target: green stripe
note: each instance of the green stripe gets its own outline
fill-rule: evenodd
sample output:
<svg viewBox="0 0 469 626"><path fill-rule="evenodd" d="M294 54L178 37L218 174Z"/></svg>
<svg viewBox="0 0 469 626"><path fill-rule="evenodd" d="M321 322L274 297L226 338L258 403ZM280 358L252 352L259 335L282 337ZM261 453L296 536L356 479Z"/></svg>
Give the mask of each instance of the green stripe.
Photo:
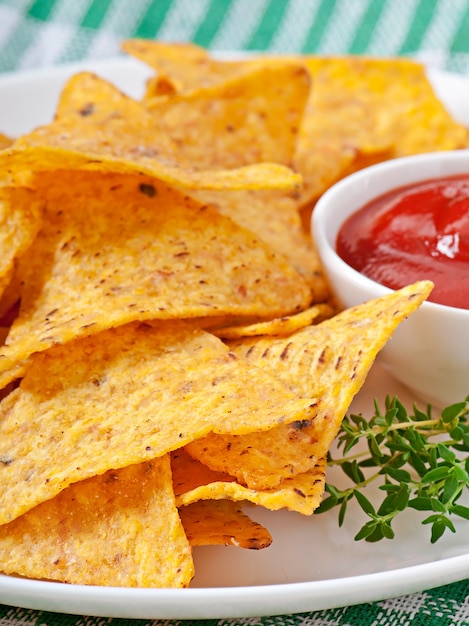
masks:
<svg viewBox="0 0 469 626"><path fill-rule="evenodd" d="M58 60L59 63L72 62L81 60L87 58L90 49L97 36L96 30L91 29L79 30L72 36L64 50L62 52Z"/></svg>
<svg viewBox="0 0 469 626"><path fill-rule="evenodd" d="M211 2L207 9L204 19L200 24L191 41L196 44L205 48L209 48L211 43L219 30L232 4L232 0L211 0Z"/></svg>
<svg viewBox="0 0 469 626"><path fill-rule="evenodd" d="M468 579L456 584L450 584L426 591L425 594L432 597L436 602L432 605L435 607L441 606L441 600L443 597L448 606L454 605L462 605L468 597L469 591L469 579ZM449 622L453 621L451 618ZM456 623L456 621L452 623Z"/></svg>
<svg viewBox="0 0 469 626"><path fill-rule="evenodd" d="M5 42L1 56L1 70L8 72L16 69L22 56L31 43L31 42L37 35L38 31L30 21L30 23L33 28L27 28L24 22L18 25Z"/></svg>
<svg viewBox="0 0 469 626"><path fill-rule="evenodd" d="M366 52L371 39L386 3L386 0L370 0L368 7L363 16L349 50L349 54L362 54Z"/></svg>
<svg viewBox="0 0 469 626"><path fill-rule="evenodd" d="M469 13L467 6L463 16L450 48L450 52L453 54L457 54L463 52L467 52L469 45Z"/></svg>
<svg viewBox="0 0 469 626"><path fill-rule="evenodd" d="M313 53L317 51L320 45L320 43L327 29L330 20L335 8L337 0L321 0L321 3L319 7L313 23L310 29L302 48L302 53Z"/></svg>
<svg viewBox="0 0 469 626"><path fill-rule="evenodd" d="M82 20L80 26L86 28L96 29L100 26L104 19L112 3L112 0L93 0Z"/></svg>
<svg viewBox="0 0 469 626"><path fill-rule="evenodd" d="M436 9L436 3L428 0L420 0L420 2L416 9L405 39L402 44L398 54L406 55L418 51L429 25L431 22Z"/></svg>
<svg viewBox="0 0 469 626"><path fill-rule="evenodd" d="M28 11L29 16L42 21L46 21L49 17L57 1L58 0L36 0L32 5Z"/></svg>
<svg viewBox="0 0 469 626"><path fill-rule="evenodd" d="M247 50L257 50L262 51L266 50L269 46L281 23L288 5L288 0L270 0L260 22L251 37L246 46Z"/></svg>
<svg viewBox="0 0 469 626"><path fill-rule="evenodd" d="M139 38L154 38L161 27L168 12L172 4L172 0L153 0L137 27L133 36Z"/></svg>
<svg viewBox="0 0 469 626"><path fill-rule="evenodd" d="M383 613L381 606L377 603L367 605L349 606L345 607L340 613L340 620L339 624L347 625L352 624L360 624L360 626L373 626L380 623ZM373 3L376 0L372 0Z"/></svg>

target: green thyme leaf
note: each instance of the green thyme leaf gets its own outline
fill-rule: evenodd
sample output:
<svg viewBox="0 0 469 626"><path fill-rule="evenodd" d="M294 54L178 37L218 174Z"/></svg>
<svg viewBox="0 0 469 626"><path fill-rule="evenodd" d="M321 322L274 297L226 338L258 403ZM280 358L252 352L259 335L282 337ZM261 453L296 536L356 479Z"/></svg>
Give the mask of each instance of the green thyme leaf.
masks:
<svg viewBox="0 0 469 626"><path fill-rule="evenodd" d="M452 509L452 511L454 514L463 518L469 520L469 507L467 507L460 505L454 505Z"/></svg>
<svg viewBox="0 0 469 626"><path fill-rule="evenodd" d="M446 407L439 416L434 416L430 405L424 410L414 406L411 412L395 397L386 397L383 410L374 400L374 414L369 420L359 413L346 416L337 440L341 455L336 458L329 454L329 464L338 466L350 481L350 486L342 490L327 482L326 487L327 494L317 512L322 513L339 506L339 526L343 525L350 501L354 499L368 519L357 533L354 539L374 542L395 537L392 523L395 517L407 509L430 513L421 523L430 526L430 542L435 543L447 531L456 532L451 516L455 516L469 520L469 507L458 503L459 498L469 487L469 396L465 400ZM368 485L376 481L383 496L378 504L374 505L364 492Z"/></svg>

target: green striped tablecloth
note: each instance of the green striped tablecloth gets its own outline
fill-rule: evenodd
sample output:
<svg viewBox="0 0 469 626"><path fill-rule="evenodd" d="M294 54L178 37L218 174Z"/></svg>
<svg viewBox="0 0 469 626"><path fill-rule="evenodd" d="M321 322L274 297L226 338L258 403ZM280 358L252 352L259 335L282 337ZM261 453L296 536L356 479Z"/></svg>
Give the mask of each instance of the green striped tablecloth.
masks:
<svg viewBox="0 0 469 626"><path fill-rule="evenodd" d="M87 58L102 59L118 55L120 40L134 36L173 41L191 41L215 51L252 51L367 54L380 56L409 55L420 59L433 67L469 75L469 0L0 0L0 72L9 72L60 64ZM251 619L192 621L187 624L246 624L272 626L469 626L469 580L458 583L385 601L312 613ZM0 606L0 626L97 626L105 623L118 626L137 622L143 626L152 622L72 616ZM159 620L153 624L177 624Z"/></svg>
<svg viewBox="0 0 469 626"><path fill-rule="evenodd" d="M437 67L469 74L469 0L464 0L0 0L0 72L61 63L88 57L101 58L116 55L122 37L138 36L171 41L178 40L192 41L212 50L266 50L278 52L339 53L368 54L389 56L402 54L416 56Z"/></svg>

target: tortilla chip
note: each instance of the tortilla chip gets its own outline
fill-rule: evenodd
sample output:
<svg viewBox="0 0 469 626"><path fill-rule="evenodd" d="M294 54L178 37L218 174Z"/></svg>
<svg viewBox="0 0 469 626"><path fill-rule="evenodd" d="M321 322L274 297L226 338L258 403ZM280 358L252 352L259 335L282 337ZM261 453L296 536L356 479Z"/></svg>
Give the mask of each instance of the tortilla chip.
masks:
<svg viewBox="0 0 469 626"><path fill-rule="evenodd" d="M30 354L67 341L135 320L202 317L224 314L267 316L288 314L309 305L311 292L304 280L287 262L249 232L211 208L182 195L154 179L74 172L38 176L36 185L47 203L42 230L18 269L23 285L20 312L12 327L5 347L0 350L0 372L4 372L3 381L9 382L8 369L28 358Z"/></svg>
<svg viewBox="0 0 469 626"><path fill-rule="evenodd" d="M48 125L40 127L21 137L10 148L0 152L0 164L10 175L23 174L24 170L39 171L66 169L82 169L106 172L133 173L143 173L182 187L216 189L242 189L246 188L263 189L296 189L302 182L301 176L284 166L276 163L260 163L229 170L201 171L198 163L184 158L178 142L161 129L142 104L123 94L110 83L90 73L82 72L71 77L63 90L57 109L56 119Z"/></svg>
<svg viewBox="0 0 469 626"><path fill-rule="evenodd" d="M174 491L177 496L192 490L202 485L215 482L235 482L235 478L224 472L218 472L210 469L205 465L190 456L185 449L182 447L171 452L171 461L173 485Z"/></svg>
<svg viewBox="0 0 469 626"><path fill-rule="evenodd" d="M259 523L252 520L245 514L237 503L227 500L201 500L192 504L180 507L179 512L182 523L188 539L191 546L221 545L232 546L256 550L263 549L271 545L272 537L267 529Z"/></svg>
<svg viewBox="0 0 469 626"><path fill-rule="evenodd" d="M316 410L314 399L299 399L283 382L235 357L219 339L205 332L186 328L184 324L159 322L153 327L145 323L123 326L34 355L21 384L0 403L0 524L8 522L44 501L53 497L72 483L114 469L156 458L212 431L237 434L268 429L279 423L311 418Z"/></svg>
<svg viewBox="0 0 469 626"><path fill-rule="evenodd" d="M311 420L301 420L260 433L250 433L242 436L211 434L188 444L186 449L189 454L215 471L228 473L236 478L239 483L255 490L277 489L283 480L309 471L318 463L321 452L330 445L329 436L322 424L325 420L331 419L330 414L324 415L320 413ZM315 424L316 419L319 425Z"/></svg>
<svg viewBox="0 0 469 626"><path fill-rule="evenodd" d="M190 191L190 195L199 201L215 207L220 213L229 217L242 226L254 233L276 251L284 256L290 263L304 278L312 290L312 302L323 302L331 298L331 291L327 281L317 252L309 237L305 234L297 206L297 201L282 192L258 191L232 191L223 193L214 191Z"/></svg>
<svg viewBox="0 0 469 626"><path fill-rule="evenodd" d="M366 167L369 167L394 157L390 149L386 149L383 151L377 151L369 154L358 152L350 159L348 158L344 161L340 163L339 169L337 169L337 165L332 158L327 166L333 168L330 170L332 178L328 175L326 187L349 175ZM311 201L307 199L304 205L304 196L300 193L295 195L297 204L304 230L308 237L311 233L311 220L313 209L319 197L314 197ZM319 168L323 167L324 163L320 163Z"/></svg>
<svg viewBox="0 0 469 626"><path fill-rule="evenodd" d="M314 323L318 323L333 316L334 310L329 304L317 304L294 315L281 317L266 321L246 325L224 326L217 328L212 328L211 331L219 337L225 339L239 339L245 337L256 337L264 335L273 336L287 336Z"/></svg>
<svg viewBox="0 0 469 626"><path fill-rule="evenodd" d="M199 170L213 170L238 168L251 164L263 162L279 163L291 168L295 149L297 135L310 89L309 73L301 63L283 62L259 67L228 82L188 95L183 95L147 102L147 107L161 131L179 146L178 162L192 168L196 163Z"/></svg>
<svg viewBox="0 0 469 626"><path fill-rule="evenodd" d="M274 489L259 490L247 487L237 482L230 475L212 471L205 465L189 457L185 450L179 449L172 455L173 481L177 504L179 507L203 500L222 500L229 499L235 502L247 501L271 510L277 510L286 509L306 515L312 515L321 502L325 484L326 458L319 459L315 466L307 472L280 481L279 485Z"/></svg>
<svg viewBox="0 0 469 626"><path fill-rule="evenodd" d="M0 527L0 568L3 573L76 584L128 587L187 587L194 573L191 550L176 508L172 487L169 457L165 456L149 462L109 471L104 474L72 485L52 499L41 504L10 523Z"/></svg>
<svg viewBox="0 0 469 626"><path fill-rule="evenodd" d="M15 262L19 259L32 242L40 226L41 213L43 208L44 202L29 189L18 187L0 186L0 300L12 280ZM10 302L6 305L0 305L0 318L5 313L5 309L9 308Z"/></svg>
<svg viewBox="0 0 469 626"><path fill-rule="evenodd" d="M468 130L454 120L436 96L421 64L408 59L386 59L355 57L323 57L305 56L303 61L311 73L314 85L299 134L295 166L304 176L305 185L301 192L301 202L303 206L316 199L334 182L360 167L360 161L376 162L390 158L417 153L466 147L469 139Z"/></svg>
<svg viewBox="0 0 469 626"><path fill-rule="evenodd" d="M242 483L254 489L275 488L283 478L305 472L327 453L338 432L343 418L352 400L363 384L378 352L382 349L400 323L428 297L433 285L428 281L422 281L382 297L347 310L315 326L306 327L287 337L248 338L228 342L231 351L239 357L278 376L293 390L301 396L312 394L321 398L317 413L312 419L281 425L260 435L255 432L241 436L209 435L189 444L186 449L189 454L214 470L229 473Z"/></svg>
<svg viewBox="0 0 469 626"><path fill-rule="evenodd" d="M220 61L212 58L206 50L201 47L188 43L170 43L140 39L132 39L123 41L120 48L126 53L136 58L157 71L157 75L154 80L149 82L146 97L178 93L190 93L200 89L207 88L218 85L238 76L248 67L250 61Z"/></svg>

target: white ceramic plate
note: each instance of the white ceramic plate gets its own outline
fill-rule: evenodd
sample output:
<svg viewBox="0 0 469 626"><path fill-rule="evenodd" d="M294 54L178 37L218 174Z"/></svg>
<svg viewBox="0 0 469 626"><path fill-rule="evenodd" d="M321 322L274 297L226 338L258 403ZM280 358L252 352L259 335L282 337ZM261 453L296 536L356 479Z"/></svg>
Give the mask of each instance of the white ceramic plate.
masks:
<svg viewBox="0 0 469 626"><path fill-rule="evenodd" d="M271 512L252 507L248 512L270 529L274 540L272 546L259 552L229 547L196 548L195 553L196 575L190 589L180 590L128 589L78 586L0 576L0 603L27 608L67 613L142 619L172 618L176 619L225 618L296 613L378 600L419 591L466 578L469 574L469 521L457 522L457 533L446 536L434 545L429 543L429 529L421 525L417 512L407 512L395 526L397 539L376 544L354 542L353 537L363 520L360 511L352 509L343 528L338 529L336 511L308 518L290 512ZM149 71L133 60L119 59L108 63L91 63L0 77L0 132L15 136L50 120L64 79L79 69L91 69L131 95L140 96ZM469 83L459 77L439 73L430 75L438 92L458 120L469 124ZM353 410L370 413L374 397L382 401L387 394L396 394L411 407L412 399L406 391L376 366L353 405Z"/></svg>

